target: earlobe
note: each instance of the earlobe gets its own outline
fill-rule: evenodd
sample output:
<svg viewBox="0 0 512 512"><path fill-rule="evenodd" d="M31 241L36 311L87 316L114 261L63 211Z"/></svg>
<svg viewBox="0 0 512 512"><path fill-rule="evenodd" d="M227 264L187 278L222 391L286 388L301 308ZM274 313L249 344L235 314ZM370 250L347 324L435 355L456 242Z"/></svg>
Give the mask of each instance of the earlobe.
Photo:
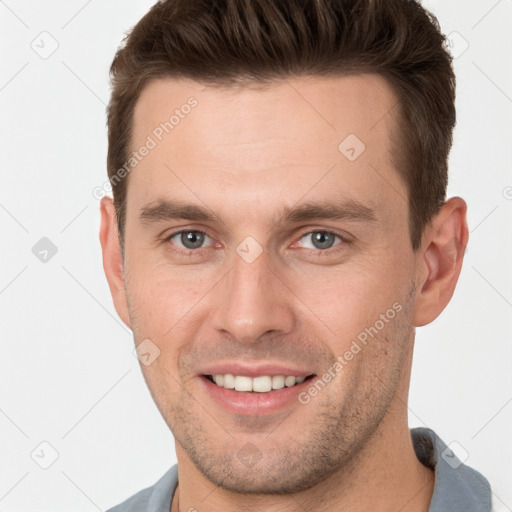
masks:
<svg viewBox="0 0 512 512"><path fill-rule="evenodd" d="M454 197L446 201L425 232L418 259L418 272L417 293L414 317L414 325L418 327L432 322L442 312L449 302L452 296L461 271L464 254L467 244L469 235L466 218L467 205L463 199L458 197Z"/></svg>
<svg viewBox="0 0 512 512"><path fill-rule="evenodd" d="M102 249L103 266L109 286L116 311L124 323L131 329L131 325L128 310L125 286L124 282L123 261L117 230L116 211L111 197L103 197L100 204L101 220L101 224L99 237Z"/></svg>

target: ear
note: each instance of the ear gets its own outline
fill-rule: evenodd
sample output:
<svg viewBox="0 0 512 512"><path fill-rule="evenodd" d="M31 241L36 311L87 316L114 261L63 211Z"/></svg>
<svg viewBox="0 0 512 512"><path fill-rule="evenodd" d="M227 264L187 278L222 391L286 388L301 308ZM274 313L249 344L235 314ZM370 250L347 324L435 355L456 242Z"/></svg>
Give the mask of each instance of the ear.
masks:
<svg viewBox="0 0 512 512"><path fill-rule="evenodd" d="M426 229L422 240L422 244L418 254L417 283L417 291L414 315L414 326L419 327L431 323L444 309L449 302L452 296L461 271L463 259L469 236L466 217L467 207L466 203L461 197L453 197L444 203L440 210Z"/></svg>
<svg viewBox="0 0 512 512"><path fill-rule="evenodd" d="M131 325L124 282L123 261L118 235L116 211L111 197L103 197L100 204L101 218L100 236L99 236L102 249L103 262L103 266L111 293L116 311L124 323L131 329Z"/></svg>

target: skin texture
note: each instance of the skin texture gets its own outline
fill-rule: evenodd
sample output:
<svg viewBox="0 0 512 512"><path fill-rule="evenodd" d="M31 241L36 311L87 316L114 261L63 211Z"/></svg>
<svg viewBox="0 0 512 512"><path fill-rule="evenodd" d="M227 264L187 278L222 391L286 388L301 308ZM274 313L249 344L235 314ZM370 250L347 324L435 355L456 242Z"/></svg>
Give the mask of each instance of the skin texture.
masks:
<svg viewBox="0 0 512 512"><path fill-rule="evenodd" d="M384 79L373 74L339 78L302 77L279 82L263 90L212 88L187 80L156 80L145 88L135 109L132 149L140 147L155 128L193 95L198 105L129 173L124 262L121 255L112 200L105 197L101 203L101 240L105 270L118 315L133 332L136 345L149 338L161 352L151 365L140 365L154 400L175 437L179 471L179 484L172 510L206 510L323 510L330 505L337 510L427 511L433 489L433 473L418 462L413 450L407 423L407 404L415 327L431 323L449 303L459 275L468 238L465 201L457 197L447 200L424 234L421 248L413 253L409 237L407 191L393 165L391 135L396 132L395 96ZM283 363L321 376L344 354L361 332L372 326L395 304L401 308L307 405L296 401L276 412L249 417L229 412L207 397L197 372L210 362L231 361ZM375 221L317 219L277 224L281 209L318 201L340 202L358 201L374 209ZM165 220L145 224L139 217L142 208L160 198L202 206L223 218L215 221ZM365 151L351 162L337 148L350 133L365 143ZM206 235L200 249L186 249L180 236L164 239L181 229L205 231ZM262 253L249 264L236 250L248 235L255 239ZM332 247L316 246L310 232L334 232ZM250 451L250 462L239 455Z"/></svg>

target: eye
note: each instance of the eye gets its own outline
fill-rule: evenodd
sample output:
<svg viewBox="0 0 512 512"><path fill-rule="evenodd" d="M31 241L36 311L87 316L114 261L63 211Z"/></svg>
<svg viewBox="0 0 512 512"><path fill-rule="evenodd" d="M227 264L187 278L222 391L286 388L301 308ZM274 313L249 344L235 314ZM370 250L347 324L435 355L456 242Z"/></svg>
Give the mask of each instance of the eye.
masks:
<svg viewBox="0 0 512 512"><path fill-rule="evenodd" d="M212 243L213 241L205 232L198 230L189 230L181 230L170 234L163 239L163 242L170 243L172 250L178 253L191 256L200 252L207 247L205 243ZM340 249L349 242L344 237L333 232L322 230L316 230L303 234L300 239L296 244L305 249L318 253L330 253L329 249L338 250L335 248L341 245Z"/></svg>
<svg viewBox="0 0 512 512"><path fill-rule="evenodd" d="M196 230L183 230L171 234L164 240L170 242L178 247L187 251L192 251L203 248L202 246L206 239L212 240L206 233Z"/></svg>
<svg viewBox="0 0 512 512"><path fill-rule="evenodd" d="M324 251L341 244L341 243L346 241L341 236L329 231L317 231L312 231L303 235L300 240L311 240L312 247L306 247L302 241L300 246L309 249ZM340 243L335 244L336 239L340 239Z"/></svg>

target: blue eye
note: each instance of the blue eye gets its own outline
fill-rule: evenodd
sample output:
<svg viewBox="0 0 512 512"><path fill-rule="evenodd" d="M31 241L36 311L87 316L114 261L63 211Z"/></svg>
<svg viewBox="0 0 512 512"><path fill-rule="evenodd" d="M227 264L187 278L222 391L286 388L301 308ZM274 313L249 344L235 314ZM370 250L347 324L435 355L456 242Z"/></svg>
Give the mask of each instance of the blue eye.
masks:
<svg viewBox="0 0 512 512"><path fill-rule="evenodd" d="M204 232L196 230L184 230L173 233L166 238L166 241L171 241L176 238L172 243L183 249L190 250L201 249L204 242L206 238L211 239Z"/></svg>
<svg viewBox="0 0 512 512"><path fill-rule="evenodd" d="M182 230L169 234L162 242L169 243L173 251L185 256L193 256L203 252L202 249L208 249L208 243L211 245L213 241L205 232L198 230ZM348 242L344 237L333 232L322 230L315 230L303 234L300 238L298 244L310 253L317 254L332 254L329 250L341 246L339 249L343 249ZM301 241L306 239L306 242Z"/></svg>
<svg viewBox="0 0 512 512"><path fill-rule="evenodd" d="M319 230L317 231L312 231L303 235L300 239L308 238L312 241L313 247L307 247L305 248L323 251L327 250L335 246L340 245L340 243L344 241L342 237L332 232ZM336 239L340 240L339 244L335 244Z"/></svg>

